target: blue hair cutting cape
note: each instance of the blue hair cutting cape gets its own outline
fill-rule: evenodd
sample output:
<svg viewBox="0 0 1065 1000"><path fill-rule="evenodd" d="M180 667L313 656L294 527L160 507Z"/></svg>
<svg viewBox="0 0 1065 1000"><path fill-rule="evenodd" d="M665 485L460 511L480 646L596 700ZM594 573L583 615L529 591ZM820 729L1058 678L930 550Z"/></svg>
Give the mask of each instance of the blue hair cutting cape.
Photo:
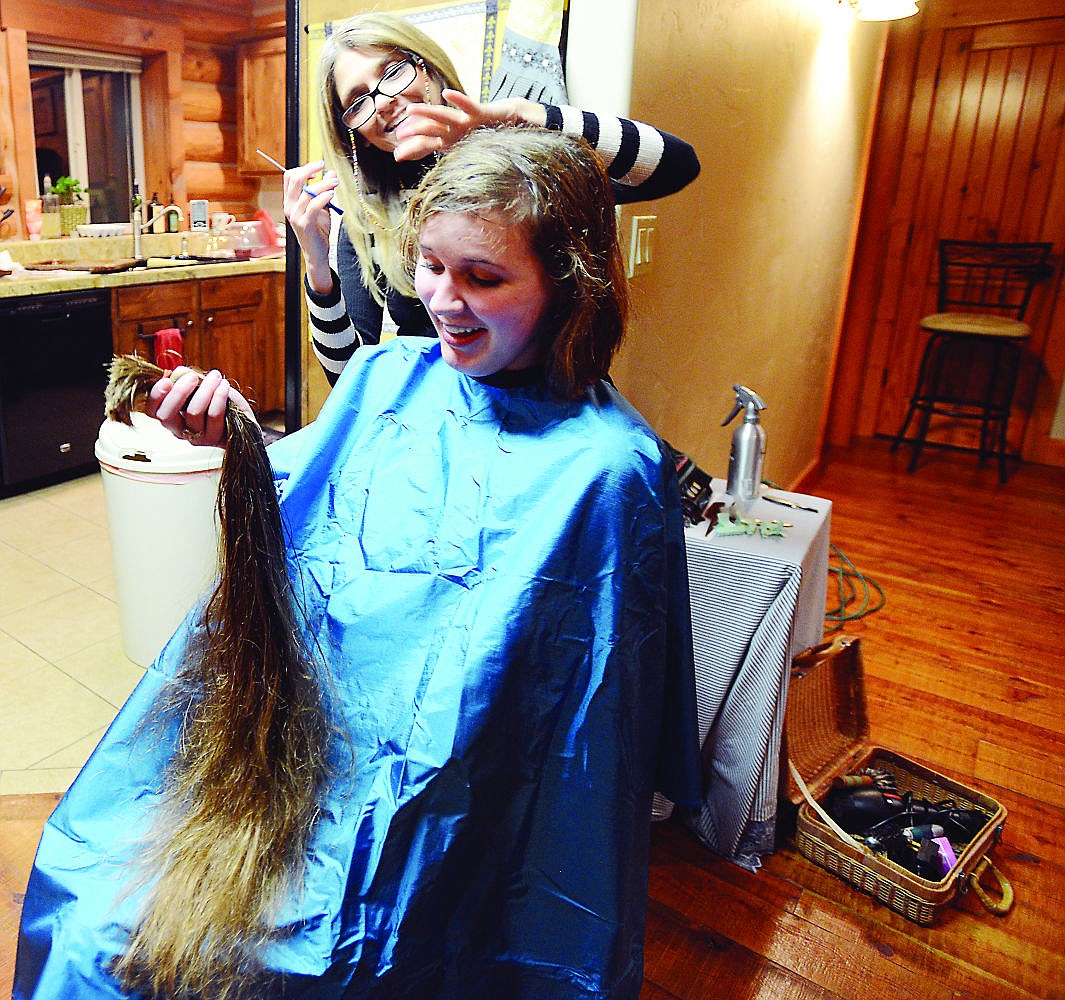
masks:
<svg viewBox="0 0 1065 1000"><path fill-rule="evenodd" d="M316 422L270 447L290 545L290 570L308 627L329 668L331 696L347 737L348 767L329 789L313 836L305 889L281 914L285 934L265 955L281 998L635 998L640 994L652 790L689 805L698 801L697 733L686 569L676 476L658 438L612 387L600 383L580 402L558 401L542 383L510 389L484 384L446 366L435 343L403 339L355 355ZM107 970L137 912L138 894L120 891L160 793L176 730L143 725L160 688L176 671L199 626L195 610L150 668L44 829L23 910L14 997L59 1000L123 996Z"/></svg>

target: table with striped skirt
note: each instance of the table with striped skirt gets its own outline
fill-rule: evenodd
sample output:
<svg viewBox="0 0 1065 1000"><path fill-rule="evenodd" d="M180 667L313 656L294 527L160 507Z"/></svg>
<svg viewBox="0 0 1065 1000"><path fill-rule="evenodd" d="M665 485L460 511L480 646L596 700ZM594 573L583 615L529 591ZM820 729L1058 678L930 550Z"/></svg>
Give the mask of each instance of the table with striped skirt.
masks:
<svg viewBox="0 0 1065 1000"><path fill-rule="evenodd" d="M773 850L779 776L779 758L790 663L795 655L822 640L827 586L831 505L830 500L765 488L749 513L750 520L787 522L782 536L762 533L723 536L716 530L707 535L708 521L686 529L699 722L703 759L703 803L684 818L707 847L749 869L758 869L761 857ZM766 496L786 500L799 507L774 505ZM663 801L656 801L656 813L662 813ZM723 493L724 484L715 480L714 487Z"/></svg>

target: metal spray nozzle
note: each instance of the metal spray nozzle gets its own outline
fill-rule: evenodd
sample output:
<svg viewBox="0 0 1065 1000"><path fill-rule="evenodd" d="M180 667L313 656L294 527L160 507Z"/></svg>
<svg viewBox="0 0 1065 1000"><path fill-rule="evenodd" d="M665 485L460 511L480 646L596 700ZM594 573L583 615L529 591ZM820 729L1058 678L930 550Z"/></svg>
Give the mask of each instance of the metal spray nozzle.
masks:
<svg viewBox="0 0 1065 1000"><path fill-rule="evenodd" d="M757 422L757 415L759 411L766 409L767 405L761 397L751 389L739 384L734 384L733 389L736 394L735 405L723 422L721 426L725 426L738 414L745 409L747 410L746 420L750 422Z"/></svg>

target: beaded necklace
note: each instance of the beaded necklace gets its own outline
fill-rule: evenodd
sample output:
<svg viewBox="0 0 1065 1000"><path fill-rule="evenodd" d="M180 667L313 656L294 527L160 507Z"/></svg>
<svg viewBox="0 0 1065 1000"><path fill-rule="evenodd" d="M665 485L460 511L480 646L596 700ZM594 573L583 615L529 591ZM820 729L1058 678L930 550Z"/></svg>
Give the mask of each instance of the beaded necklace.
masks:
<svg viewBox="0 0 1065 1000"><path fill-rule="evenodd" d="M352 143L352 152L351 161L354 178L355 191L364 216L376 230L382 233L389 233L396 232L401 225L387 226L378 220L375 213L370 207L363 194L354 142L354 131L349 129Z"/></svg>

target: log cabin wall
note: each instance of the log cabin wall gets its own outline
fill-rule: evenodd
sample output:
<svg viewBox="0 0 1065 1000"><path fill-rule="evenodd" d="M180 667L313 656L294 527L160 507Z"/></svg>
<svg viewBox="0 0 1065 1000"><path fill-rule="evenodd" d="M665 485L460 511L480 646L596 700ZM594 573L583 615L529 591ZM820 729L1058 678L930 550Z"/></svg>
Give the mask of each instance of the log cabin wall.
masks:
<svg viewBox="0 0 1065 1000"><path fill-rule="evenodd" d="M1065 466L1062 396L1065 377L1065 287L1061 274L1065 244L1065 1L1030 0L1012 5L981 0L924 0L921 15L894 23L889 34L876 127L830 411L828 444L847 446L855 437L894 436L902 420L926 337L917 326L921 316L936 311L937 243L942 237L986 241L1051 241L1057 273L1038 288L1027 318L1033 327L1010 429L1011 446L1029 460ZM929 439L971 446L975 428L944 425Z"/></svg>
<svg viewBox="0 0 1065 1000"><path fill-rule="evenodd" d="M237 167L236 47L188 41L182 62L182 98L186 185L189 197L209 199L211 211L226 211L241 219L251 218L255 211L259 188L259 179L240 174Z"/></svg>
<svg viewBox="0 0 1065 1000"><path fill-rule="evenodd" d="M0 184L8 189L2 198L18 210L0 235L5 239L26 238L21 208L25 199L36 195L31 111L26 53L27 42L42 41L82 48L138 54L145 60L142 78L146 169L141 189L146 198L157 191L161 201L172 195L187 214L189 198L208 198L211 211L227 210L239 218L251 218L258 206L260 178L241 174L237 168L236 60L239 41L274 28L283 33L283 10L278 28L276 5L243 0L171 0L165 5L146 4L140 0L0 0Z"/></svg>

